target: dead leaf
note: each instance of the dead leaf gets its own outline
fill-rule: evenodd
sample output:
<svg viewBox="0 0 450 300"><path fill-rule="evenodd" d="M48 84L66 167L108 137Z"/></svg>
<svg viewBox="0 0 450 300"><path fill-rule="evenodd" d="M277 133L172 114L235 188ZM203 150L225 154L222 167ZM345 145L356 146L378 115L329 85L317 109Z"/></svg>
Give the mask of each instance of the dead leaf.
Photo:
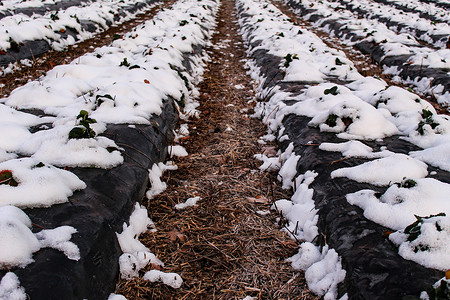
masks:
<svg viewBox="0 0 450 300"><path fill-rule="evenodd" d="M190 139L190 136L184 136L186 137L181 137L179 138L179 142L184 142Z"/></svg>
<svg viewBox="0 0 450 300"><path fill-rule="evenodd" d="M144 81L146 84L150 84L150 81L146 79L144 79Z"/></svg>
<svg viewBox="0 0 450 300"><path fill-rule="evenodd" d="M262 195L260 195L254 198L255 197L247 197L247 200L250 202L260 204L268 204L270 202L269 199L268 199L264 196Z"/></svg>
<svg viewBox="0 0 450 300"><path fill-rule="evenodd" d="M66 30L62 28L63 29L58 30L62 33L65 33L66 31Z"/></svg>
<svg viewBox="0 0 450 300"><path fill-rule="evenodd" d="M394 233L391 231L385 231L384 230L383 235L384 238L388 238L390 234Z"/></svg>
<svg viewBox="0 0 450 300"><path fill-rule="evenodd" d="M267 146L262 148L263 152L262 154L267 156L268 157L272 157L276 156L277 152L275 149L275 146Z"/></svg>
<svg viewBox="0 0 450 300"><path fill-rule="evenodd" d="M450 279L450 270L447 270L445 273L445 275L446 279Z"/></svg>
<svg viewBox="0 0 450 300"><path fill-rule="evenodd" d="M184 242L186 240L186 236L182 233L175 229L168 233L169 238L172 242L176 242L178 240L182 242Z"/></svg>

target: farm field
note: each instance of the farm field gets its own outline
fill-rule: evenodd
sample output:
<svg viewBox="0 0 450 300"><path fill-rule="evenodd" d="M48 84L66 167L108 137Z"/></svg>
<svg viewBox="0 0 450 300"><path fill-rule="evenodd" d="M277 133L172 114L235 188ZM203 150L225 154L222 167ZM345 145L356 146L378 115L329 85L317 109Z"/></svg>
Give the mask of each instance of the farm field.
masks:
<svg viewBox="0 0 450 300"><path fill-rule="evenodd" d="M100 0L32 0L26 1L6 0L0 7L0 299L289 299L450 299L450 4L444 0L395 1L391 0L234 0Z"/></svg>

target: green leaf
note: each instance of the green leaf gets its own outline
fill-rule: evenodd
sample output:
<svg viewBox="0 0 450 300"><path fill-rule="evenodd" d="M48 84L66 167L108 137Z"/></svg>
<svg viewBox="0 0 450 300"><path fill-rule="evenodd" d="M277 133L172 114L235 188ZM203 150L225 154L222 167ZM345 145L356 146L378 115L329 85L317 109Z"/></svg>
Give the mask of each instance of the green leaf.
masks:
<svg viewBox="0 0 450 300"><path fill-rule="evenodd" d="M332 88L326 89L324 90L324 94L326 95L330 94L333 95L337 95L339 94L338 90L338 86L333 86Z"/></svg>

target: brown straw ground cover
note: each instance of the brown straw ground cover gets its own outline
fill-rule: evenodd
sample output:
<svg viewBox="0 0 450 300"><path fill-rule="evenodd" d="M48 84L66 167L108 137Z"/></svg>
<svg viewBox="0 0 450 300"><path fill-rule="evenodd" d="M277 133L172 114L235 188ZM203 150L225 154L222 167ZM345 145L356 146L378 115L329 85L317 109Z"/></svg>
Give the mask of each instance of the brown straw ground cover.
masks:
<svg viewBox="0 0 450 300"><path fill-rule="evenodd" d="M311 292L307 291L303 273L295 271L284 260L297 252L298 245L279 229L275 214L262 215L260 211L268 211L272 200L290 197L278 186L275 174L258 171L259 162L252 157L257 153L273 151L273 146L259 144L257 140L265 131L263 124L258 120L246 117L243 113L247 108L251 111L252 85L243 68L245 55L244 47L237 32L234 4L233 0L224 0L218 18L218 29L212 40L214 46L209 51L211 60L200 87L201 118L189 121L190 137L182 142L189 153L188 157L174 159L179 169L166 173L163 178L168 185L167 190L146 203L150 217L155 222L158 232L141 234L141 240L165 265L161 271L179 273L185 282L178 290L159 283L151 283L140 278L119 281L118 292L129 299L242 299L248 295L258 299L315 299ZM194 196L202 197L195 207L190 207L184 210L175 210L174 205ZM148 266L143 272L156 267Z"/></svg>

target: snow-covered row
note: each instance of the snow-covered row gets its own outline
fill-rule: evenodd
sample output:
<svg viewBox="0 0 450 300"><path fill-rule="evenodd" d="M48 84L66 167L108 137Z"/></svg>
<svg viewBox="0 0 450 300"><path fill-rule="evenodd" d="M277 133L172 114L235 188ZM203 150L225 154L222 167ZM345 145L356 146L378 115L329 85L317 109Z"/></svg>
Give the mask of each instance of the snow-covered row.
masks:
<svg viewBox="0 0 450 300"><path fill-rule="evenodd" d="M69 226L54 229L55 233L46 237L43 230L35 236L31 231L31 220L20 210L24 208L49 207L57 203L67 202L74 191L84 189L90 182L83 183L75 174L63 169L67 167L111 168L123 162L122 149L111 139L102 135L108 124L121 124L133 127L137 124L152 125L152 116L160 114L169 97L177 103L181 114L186 117L197 115L195 98L198 92L195 86L201 79L207 55L201 49L206 45L215 25L214 16L217 10L217 3L209 0L181 0L170 9L162 11L151 20L144 23L111 44L94 50L69 64L55 67L44 76L13 91L8 98L1 99L0 110L0 180L0 208L7 216L0 224L0 244L5 246L0 247L0 266L12 268L19 266L23 267L33 261L32 254L42 247L54 247L66 253L64 246L70 244L70 236L77 229ZM163 279L163 274L149 274L149 280ZM24 109L31 110L34 114L20 112ZM68 258L77 260L77 256L72 254ZM61 246L53 246L52 241ZM22 251L9 251L16 248ZM71 247L77 249L75 243Z"/></svg>
<svg viewBox="0 0 450 300"><path fill-rule="evenodd" d="M68 46L92 37L94 34L107 29L113 24L119 24L130 19L135 15L146 10L150 9L155 1L145 1L138 3L132 0L105 0L86 3L78 3L80 6L72 6L66 9L57 11L49 11L42 15L34 14L30 16L20 13L5 17L0 20L0 50L3 55L7 53L18 54L26 42L35 41L45 41L53 50L63 50ZM42 53L32 53L40 51L31 47L30 58Z"/></svg>
<svg viewBox="0 0 450 300"><path fill-rule="evenodd" d="M419 13L422 17L427 18L436 21L449 22L450 20L449 14L448 10L443 7L436 6L436 3L431 2L417 1L409 1L387 0L375 0L377 3L388 4L393 6L406 12L415 12Z"/></svg>
<svg viewBox="0 0 450 300"><path fill-rule="evenodd" d="M450 257L446 251L450 246L450 208L445 200L448 194L449 184L428 177L427 164L440 168L443 172L450 171L448 152L450 148L450 119L444 115L438 115L431 104L421 99L416 95L398 87L390 87L381 79L361 76L343 53L328 47L315 35L301 27L295 25L273 5L264 1L240 0L238 4L242 33L250 49L247 54L255 60L249 63L250 73L255 81L260 83L260 102L256 105L255 116L261 118L268 125L269 133L265 138L271 140L277 138L279 143L288 143L291 137L284 134L287 129L283 122L290 114L309 118L309 126L317 128L321 131L334 133L342 143L327 143L320 146L323 151L342 151L344 158L361 157L371 161L349 168L338 169L331 173L330 179L344 177L353 180L387 188L381 195L369 189L347 195L348 202L364 209L367 218L398 231L389 237L399 248L400 255L431 268L442 270L450 268ZM306 269L306 278L311 289L320 295L332 298L337 296L336 289L337 283L343 279L338 257L326 259L329 248L323 253L308 244L317 236L317 211L314 207L313 190L309 188L318 174L314 169L307 169L304 174L298 172L299 155L295 154L294 144L290 143L278 157L257 156L264 161L262 169L281 167L279 174L284 187L293 187L295 191L293 199L276 201L276 207L288 221L287 230L299 240L306 242L297 256L291 259L293 266ZM383 144L383 138L398 136L425 149L407 154L390 151L384 146L377 152L367 145L371 141ZM410 231L418 227L422 229L421 234L412 235ZM282 89L290 86L299 92L287 92ZM417 222L415 215L424 217ZM397 217L396 224L391 222Z"/></svg>
<svg viewBox="0 0 450 300"><path fill-rule="evenodd" d="M450 102L450 93L447 89L448 85L448 72L450 68L449 61L450 49L437 50L422 46L414 37L407 33L397 33L389 29L384 23L368 19L361 19L351 11L343 10L338 3L326 1L316 2L307 0L303 1L291 0L287 2L296 8L296 13L301 14L307 19L314 20L316 25L321 27L326 31L341 38L347 44L361 48L365 52L369 52L375 60L383 65L386 73L395 75L394 80L413 85L418 92L435 96L439 103L447 107ZM445 45L447 39L443 38L441 43Z"/></svg>
<svg viewBox="0 0 450 300"><path fill-rule="evenodd" d="M1 2L0 7L0 12L10 11L13 10L27 8L31 8L42 7L48 5L56 4L61 2L64 0L30 0L26 1L20 0L5 0Z"/></svg>
<svg viewBox="0 0 450 300"><path fill-rule="evenodd" d="M442 22L438 22L422 18L418 13L406 13L401 10L385 5L364 0L353 1L345 0L334 2L329 2L338 5L341 3L347 7L350 11L356 12L361 16L365 18L381 20L384 24L386 21L389 28L397 32L410 34L418 39L434 45L445 50L450 32L450 25L447 24L450 20L450 13L446 13L446 19Z"/></svg>

